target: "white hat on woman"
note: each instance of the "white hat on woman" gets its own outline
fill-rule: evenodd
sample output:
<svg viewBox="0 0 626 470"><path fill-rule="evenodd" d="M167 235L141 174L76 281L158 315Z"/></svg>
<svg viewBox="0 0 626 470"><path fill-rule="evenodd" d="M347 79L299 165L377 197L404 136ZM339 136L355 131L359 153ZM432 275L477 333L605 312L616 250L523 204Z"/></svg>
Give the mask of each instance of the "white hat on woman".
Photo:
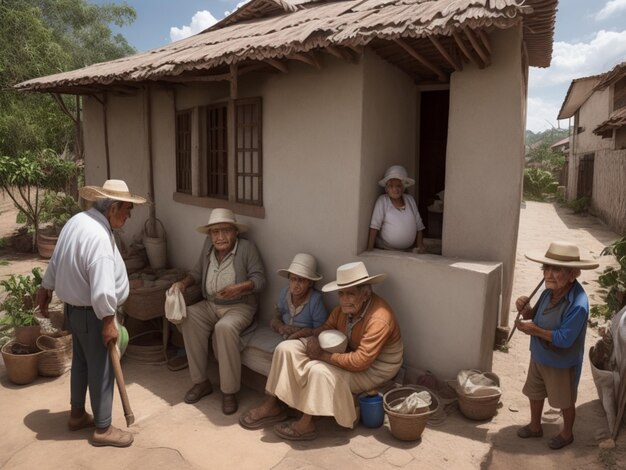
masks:
<svg viewBox="0 0 626 470"><path fill-rule="evenodd" d="M342 265L337 268L337 280L329 283L322 287L322 291L327 292L343 289L354 286L365 284L377 284L381 282L386 278L387 274L381 274L370 276L363 262L359 261Z"/></svg>
<svg viewBox="0 0 626 470"><path fill-rule="evenodd" d="M89 201L94 201L102 199L109 199L133 203L134 204L142 204L146 202L145 198L130 193L127 185L123 180L111 179L106 181L102 187L96 186L85 186L79 189L79 193L82 198Z"/></svg>
<svg viewBox="0 0 626 470"><path fill-rule="evenodd" d="M297 253L294 257L288 269L278 269L277 274L288 279L290 273L300 277L315 281L322 279L322 276L316 272L316 260L312 255L304 253Z"/></svg>
<svg viewBox="0 0 626 470"><path fill-rule="evenodd" d="M384 188L390 179L398 179L402 181L405 188L411 186L415 184L415 180L408 177L407 170L403 166L399 165L392 165L386 170L384 178L377 183Z"/></svg>
<svg viewBox="0 0 626 470"><path fill-rule="evenodd" d="M589 254L585 254L581 255L581 251L575 244L562 241L553 241L546 252L537 250L525 254L526 258L532 261L552 266L560 266L581 269L593 269L598 267L599 263L592 259Z"/></svg>
<svg viewBox="0 0 626 470"><path fill-rule="evenodd" d="M196 228L197 231L203 233L208 234L212 225L223 223L227 223L232 225L236 227L239 233L245 232L248 228L246 224L237 223L234 213L230 209L220 208L216 208L212 210L209 219L206 225L203 225Z"/></svg>

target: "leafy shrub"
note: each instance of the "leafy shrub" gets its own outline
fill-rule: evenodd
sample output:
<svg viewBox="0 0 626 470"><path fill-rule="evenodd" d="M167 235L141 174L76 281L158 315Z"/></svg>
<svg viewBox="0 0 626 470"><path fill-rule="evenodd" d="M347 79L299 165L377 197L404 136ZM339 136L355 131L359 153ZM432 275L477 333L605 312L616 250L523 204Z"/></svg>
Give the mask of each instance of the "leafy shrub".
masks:
<svg viewBox="0 0 626 470"><path fill-rule="evenodd" d="M598 317L602 317L608 320L617 312L626 305L626 235L608 246L602 251L601 255L613 255L619 264L619 268L607 267L598 279L598 283L604 290L604 297L605 305L593 306L590 311L591 316Z"/></svg>
<svg viewBox="0 0 626 470"><path fill-rule="evenodd" d="M536 168L526 168L524 171L524 194L527 199L544 200L546 194L555 194L558 186L558 183L550 172L548 171Z"/></svg>
<svg viewBox="0 0 626 470"><path fill-rule="evenodd" d="M38 266L32 269L32 275L12 275L6 280L0 281L0 285L6 292L6 296L4 300L0 305L0 311L5 311L5 315L0 320L0 325L4 325L12 327L23 326L31 326L37 324L34 314L37 306L35 304L37 291L42 282L42 270Z"/></svg>
<svg viewBox="0 0 626 470"><path fill-rule="evenodd" d="M591 197L585 196L580 198L573 200L567 203L567 207L571 209L577 214L585 213L588 211L591 204Z"/></svg>

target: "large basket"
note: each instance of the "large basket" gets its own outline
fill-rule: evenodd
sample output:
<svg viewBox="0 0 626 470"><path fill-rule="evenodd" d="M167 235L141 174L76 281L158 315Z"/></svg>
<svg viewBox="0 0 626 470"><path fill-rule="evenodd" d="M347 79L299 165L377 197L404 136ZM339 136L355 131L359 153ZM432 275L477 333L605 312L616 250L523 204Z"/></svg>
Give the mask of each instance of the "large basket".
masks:
<svg viewBox="0 0 626 470"><path fill-rule="evenodd" d="M497 394L486 396L472 396L457 392L458 396L459 408L462 414L466 417L473 420L486 420L492 418L496 413L498 405L500 400L501 394Z"/></svg>
<svg viewBox="0 0 626 470"><path fill-rule="evenodd" d="M144 287L130 289L129 295L123 307L126 314L138 320L148 320L164 316L165 293L169 289L170 285L162 285L164 286Z"/></svg>
<svg viewBox="0 0 626 470"><path fill-rule="evenodd" d="M28 384L35 380L38 374L38 363L41 353L36 345L26 345L13 341L9 341L0 349L9 380L14 383L20 385Z"/></svg>
<svg viewBox="0 0 626 470"><path fill-rule="evenodd" d="M45 335L40 336L37 340L37 347L42 350L38 365L38 369L39 375L49 377L56 377L61 375L68 371L71 367L72 357L72 337L70 334L57 337Z"/></svg>
<svg viewBox="0 0 626 470"><path fill-rule="evenodd" d="M383 395L383 403L385 411L388 417L391 434L399 440L408 441L412 441L420 439L423 432L429 419L439 408L439 402L436 396L425 387L417 386L394 388ZM391 407L400 402L415 392L421 391L426 391L430 393L432 400L431 406L420 410L414 414L399 413L390 409Z"/></svg>

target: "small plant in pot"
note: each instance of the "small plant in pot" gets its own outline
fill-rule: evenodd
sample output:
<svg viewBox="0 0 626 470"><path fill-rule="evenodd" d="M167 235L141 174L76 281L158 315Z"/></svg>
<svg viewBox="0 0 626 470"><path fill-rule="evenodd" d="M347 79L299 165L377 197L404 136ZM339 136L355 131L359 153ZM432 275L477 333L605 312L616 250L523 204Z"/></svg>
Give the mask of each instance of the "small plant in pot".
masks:
<svg viewBox="0 0 626 470"><path fill-rule="evenodd" d="M34 345L37 338L40 332L40 328L35 315L35 311L37 307L35 304L36 294L42 280L42 273L41 268L36 267L31 270L32 275L12 275L6 280L0 281L0 285L5 292L5 296L3 300L0 304L0 311L5 313L0 319L0 329L5 333L12 334L19 343L30 345ZM4 343L11 337L4 334L2 338Z"/></svg>
<svg viewBox="0 0 626 470"><path fill-rule="evenodd" d="M47 192L44 196L42 201L40 217L40 222L49 224L40 228L37 235L37 245L40 256L47 258L51 257L57 242L61 230L67 221L74 215L82 210L74 198L62 192Z"/></svg>
<svg viewBox="0 0 626 470"><path fill-rule="evenodd" d="M35 306L36 293L42 281L42 273L40 268L36 267L31 271L33 275L12 275L6 280L0 281L0 285L5 291L5 298L0 304L0 311L3 315L0 319L0 329L2 333L0 340L3 344L1 351L9 380L20 385L27 384L33 381L38 375L38 360L41 353L35 344L40 332L40 327L35 316L36 304ZM11 340L12 335L16 339Z"/></svg>

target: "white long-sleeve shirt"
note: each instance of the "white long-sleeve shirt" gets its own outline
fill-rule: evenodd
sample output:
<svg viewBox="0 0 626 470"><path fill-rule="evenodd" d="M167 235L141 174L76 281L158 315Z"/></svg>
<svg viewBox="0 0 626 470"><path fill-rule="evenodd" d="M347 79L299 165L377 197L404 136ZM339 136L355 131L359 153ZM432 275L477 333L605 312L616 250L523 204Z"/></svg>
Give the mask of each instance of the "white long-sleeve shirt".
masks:
<svg viewBox="0 0 626 470"><path fill-rule="evenodd" d="M128 278L124 262L115 244L110 224L103 214L93 208L74 216L67 222L62 231L42 282L43 288L52 289L63 302L76 306L92 306L99 319L115 314L117 307L128 298L129 288Z"/></svg>

